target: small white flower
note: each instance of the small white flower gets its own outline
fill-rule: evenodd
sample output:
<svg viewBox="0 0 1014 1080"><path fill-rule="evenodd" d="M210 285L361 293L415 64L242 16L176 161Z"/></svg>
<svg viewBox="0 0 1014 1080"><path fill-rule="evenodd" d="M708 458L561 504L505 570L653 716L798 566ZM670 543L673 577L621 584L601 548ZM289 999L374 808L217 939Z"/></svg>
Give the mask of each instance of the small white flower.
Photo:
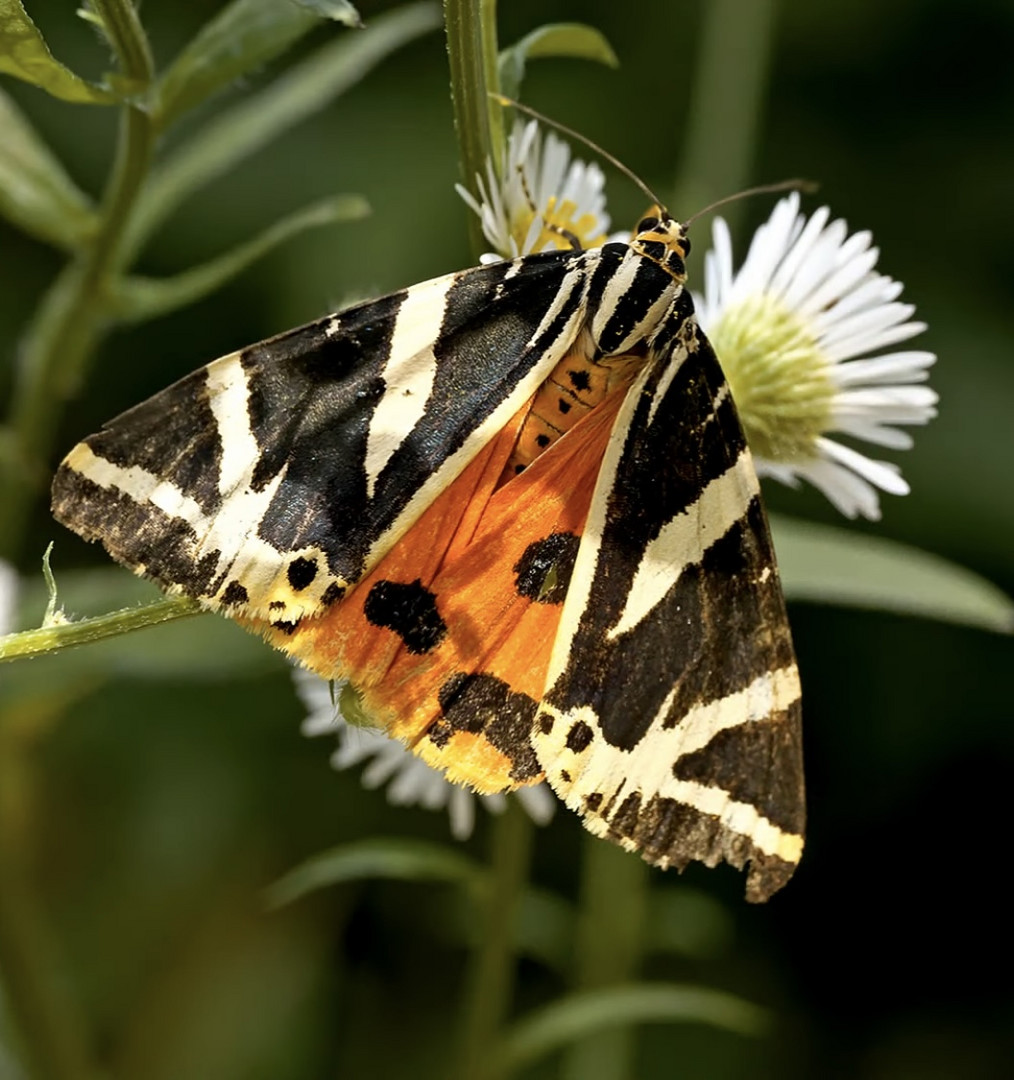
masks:
<svg viewBox="0 0 1014 1080"><path fill-rule="evenodd" d="M576 238L582 248L594 248L606 242L610 220L605 210L604 175L599 166L571 158L570 147L551 132L543 135L534 119L526 124L517 122L508 140L502 178L498 181L492 161L487 163L487 177L476 176L478 199L459 183L456 190L480 219L484 234L497 255L483 257L484 262L498 257L511 258L553 248L566 249L572 246L569 236Z"/></svg>
<svg viewBox="0 0 1014 1080"><path fill-rule="evenodd" d="M474 827L475 804L478 799L492 813L501 813L508 804L504 795L477 795L466 787L450 783L442 773L432 768L409 751L404 744L375 729L347 723L338 707L340 687L337 683L333 699L330 683L302 669L294 668L293 675L296 691L308 712L301 729L308 736L331 734L337 738L338 747L330 759L335 769L345 769L364 763L361 780L364 787L372 789L387 785L387 799L393 805L404 806L419 805L432 811L447 807L452 834L458 839L467 839ZM538 825L547 824L555 812L556 800L545 783L521 788L513 793L531 819Z"/></svg>
<svg viewBox="0 0 1014 1080"><path fill-rule="evenodd" d="M849 234L844 220L828 221L831 212L824 206L808 219L799 212L799 196L795 193L779 201L767 222L756 231L744 263L734 274L730 232L721 217L713 223L713 248L705 258L705 295L695 297L700 324L710 338L730 384L759 473L796 487L802 478L814 485L847 517L880 518L877 489L900 496L910 491L895 464L870 458L826 435L836 433L893 449L911 448L912 436L894 425L924 424L936 414L937 394L923 383L936 356L926 351L882 351L925 330L925 324L909 320L915 307L897 301L903 285L873 270L879 254L868 231Z"/></svg>

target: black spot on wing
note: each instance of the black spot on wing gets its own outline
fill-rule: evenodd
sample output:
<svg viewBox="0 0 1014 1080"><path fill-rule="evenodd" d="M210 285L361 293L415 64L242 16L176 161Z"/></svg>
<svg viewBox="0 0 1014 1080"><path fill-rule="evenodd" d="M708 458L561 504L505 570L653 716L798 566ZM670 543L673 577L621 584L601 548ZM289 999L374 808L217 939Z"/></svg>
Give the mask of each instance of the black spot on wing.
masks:
<svg viewBox="0 0 1014 1080"><path fill-rule="evenodd" d="M566 743L567 749L577 753L582 753L590 746L594 738L594 732L588 724L579 720L572 725L567 734Z"/></svg>
<svg viewBox="0 0 1014 1080"><path fill-rule="evenodd" d="M222 595L221 600L224 605L234 605L247 603L249 599L247 589L237 580L230 581Z"/></svg>
<svg viewBox="0 0 1014 1080"><path fill-rule="evenodd" d="M574 389L579 392L586 392L590 387L590 377L587 370L583 369L570 369L567 373L570 382Z"/></svg>
<svg viewBox="0 0 1014 1080"><path fill-rule="evenodd" d="M417 580L407 584L384 580L378 582L371 588L364 605L364 615L371 624L391 630L399 636L410 653L421 655L435 648L446 636L447 626L437 610L436 597Z"/></svg>
<svg viewBox="0 0 1014 1080"><path fill-rule="evenodd" d="M287 575L290 586L296 591L300 591L308 587L316 577L318 568L315 560L299 557L290 562L287 569Z"/></svg>
<svg viewBox="0 0 1014 1080"><path fill-rule="evenodd" d="M511 777L521 783L533 780L542 772L531 746L530 737L538 704L526 694L514 692L506 682L492 675L457 673L444 683L437 695L443 715L430 729L429 736L437 746L445 746L455 731L462 731L482 735L512 762Z"/></svg>
<svg viewBox="0 0 1014 1080"><path fill-rule="evenodd" d="M549 604L560 604L565 600L580 542L580 538L571 533L554 533L529 545L513 568L516 578L515 588L519 594L537 602Z"/></svg>

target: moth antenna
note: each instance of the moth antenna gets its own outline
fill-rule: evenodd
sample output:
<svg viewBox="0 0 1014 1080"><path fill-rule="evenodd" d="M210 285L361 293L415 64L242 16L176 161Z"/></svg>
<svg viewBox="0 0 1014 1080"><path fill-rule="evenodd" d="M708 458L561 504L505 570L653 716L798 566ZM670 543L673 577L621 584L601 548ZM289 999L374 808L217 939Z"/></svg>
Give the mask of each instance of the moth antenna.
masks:
<svg viewBox="0 0 1014 1080"><path fill-rule="evenodd" d="M724 197L706 206L689 217L682 223L685 228L689 226L692 222L718 208L731 202L758 194L767 194L793 190L809 194L816 192L820 188L818 183L804 179L796 178L780 182L752 187Z"/></svg>
<svg viewBox="0 0 1014 1080"><path fill-rule="evenodd" d="M671 216L661 199L627 166L614 156L593 141L572 128L545 115L502 94L490 92L490 96L503 106L509 106L553 128L585 145L631 180L648 198L650 202L656 204L665 217Z"/></svg>
<svg viewBox="0 0 1014 1080"><path fill-rule="evenodd" d="M523 164L519 163L516 167L525 200L533 216L541 218L544 228L566 240L573 250L578 251L582 250L581 240L571 231L550 221L540 211L531 192Z"/></svg>

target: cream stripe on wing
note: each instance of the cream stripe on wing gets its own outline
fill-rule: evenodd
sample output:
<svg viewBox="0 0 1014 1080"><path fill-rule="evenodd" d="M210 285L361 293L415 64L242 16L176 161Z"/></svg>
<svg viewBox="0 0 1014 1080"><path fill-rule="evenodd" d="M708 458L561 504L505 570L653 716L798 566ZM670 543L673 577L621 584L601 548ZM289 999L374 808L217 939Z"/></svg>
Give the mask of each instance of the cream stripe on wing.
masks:
<svg viewBox="0 0 1014 1080"><path fill-rule="evenodd" d="M607 633L606 638L611 641L635 627L666 595L678 579L683 568L700 562L705 552L744 516L751 499L760 491L750 453L745 448L731 467L724 473L709 482L697 500L669 521L646 547L625 600L625 606L617 622Z"/></svg>
<svg viewBox="0 0 1014 1080"><path fill-rule="evenodd" d="M197 502L185 494L174 484L138 466L119 466L95 454L86 443L79 443L65 458L64 465L104 489L116 489L139 504L150 503L171 517L183 519L197 534L207 529L209 520Z"/></svg>
<svg viewBox="0 0 1014 1080"><path fill-rule="evenodd" d="M366 569L372 567L391 548L395 539L403 534L440 492L452 482L475 456L509 421L531 396L565 354L576 338L588 314L582 296L552 342L545 344L539 359L484 421L475 428L456 451L446 457L417 490L393 523L373 544L365 561ZM547 332L576 290L583 289L598 254L595 250L582 253L562 282L551 307L529 341L535 342Z"/></svg>
<svg viewBox="0 0 1014 1080"><path fill-rule="evenodd" d="M260 455L260 450L251 428L249 413L249 386L239 353L232 353L209 364L206 370L210 407L218 427L221 447L221 463L218 480L218 492L225 497L240 488L249 485L253 472Z"/></svg>
<svg viewBox="0 0 1014 1080"><path fill-rule="evenodd" d="M681 757L704 748L719 732L746 723L759 721L786 710L800 698L801 691L797 667L793 666L767 672L757 677L746 687L718 699L694 706L672 727L663 727L679 687L673 688L658 711L650 729L652 744L672 765Z"/></svg>
<svg viewBox="0 0 1014 1080"><path fill-rule="evenodd" d="M437 362L432 347L439 333L443 320L448 292L456 280L452 275L408 290L397 314L386 364L381 374L386 385L384 395L377 404L370 421L364 464L367 477L367 497L373 498L378 477L399 446L423 416L433 388L437 372Z"/></svg>
<svg viewBox="0 0 1014 1080"><path fill-rule="evenodd" d="M609 496L614 486L616 472L622 457L633 414L637 409L643 388L651 373L650 366L645 366L627 391L613 425L597 478L589 513L581 539L554 642L545 684L547 693L566 669L573 639L588 602L605 526Z"/></svg>

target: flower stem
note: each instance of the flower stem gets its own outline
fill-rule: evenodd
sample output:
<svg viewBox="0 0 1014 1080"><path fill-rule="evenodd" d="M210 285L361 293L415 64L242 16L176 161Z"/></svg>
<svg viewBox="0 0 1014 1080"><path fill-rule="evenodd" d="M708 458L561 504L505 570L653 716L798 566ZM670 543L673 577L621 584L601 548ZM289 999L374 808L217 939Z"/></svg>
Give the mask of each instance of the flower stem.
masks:
<svg viewBox="0 0 1014 1080"><path fill-rule="evenodd" d="M487 158L499 163L503 142L499 106L490 99L489 92L498 90L495 0L444 0L445 21L455 127L458 141L462 181L472 191L476 175L485 175ZM485 249L480 223L476 215L469 213L467 217L470 243L476 259ZM498 134L494 140L494 126Z"/></svg>
<svg viewBox="0 0 1014 1080"><path fill-rule="evenodd" d="M757 138L769 70L776 0L713 0L702 8L703 23L687 130L681 146L681 165L672 204L685 217L711 200L740 191L748 185L756 154ZM731 223L742 204L734 204L722 212Z"/></svg>
<svg viewBox="0 0 1014 1080"><path fill-rule="evenodd" d="M491 1048L495 1046L512 998L514 979L514 940L517 912L527 878L534 826L515 801L511 800L505 812L492 822L491 855L488 883L482 897L484 909L478 938L466 973L461 1010L461 1032L458 1073L459 1080L483 1080L491 1074Z"/></svg>
<svg viewBox="0 0 1014 1080"><path fill-rule="evenodd" d="M109 280L116 271L127 223L149 165L155 136L147 115L139 105L127 103L122 110L115 162L107 183L97 232L64 268L41 301L23 341L14 376L14 391L0 453L0 557L17 557L33 503L48 476L47 460L63 407L78 388L99 340L108 325ZM7 1005L34 1080L93 1080L98 1074L92 1063L85 1018L63 976L60 951L37 899L7 813L0 813L0 966ZM92 8L118 59L124 89L139 98L151 82L153 67L148 43L131 0L92 0ZM6 755L0 764L7 782L16 781L15 770L25 773L31 766L18 755ZM79 629L79 624L28 633L42 636Z"/></svg>
<svg viewBox="0 0 1014 1080"><path fill-rule="evenodd" d="M112 291L108 287L110 276L117 271L123 236L151 159L155 133L146 111L129 103L122 110L116 157L104 196L99 229L92 240L65 268L44 296L29 327L19 353L12 404L8 418L5 453L0 460L0 503L5 509L0 521L0 557L16 558L31 507L48 474L47 460L64 404L77 392L99 340L109 325ZM152 77L150 49L129 0L95 0L94 8L120 60L123 77L142 90Z"/></svg>
<svg viewBox="0 0 1014 1080"><path fill-rule="evenodd" d="M91 643L176 619L202 614L203 610L196 600L183 596L165 598L146 605L73 621L53 624L0 637L0 662L34 657L78 645Z"/></svg>
<svg viewBox="0 0 1014 1080"><path fill-rule="evenodd" d="M587 834L584 838L579 920L576 928L574 990L591 990L633 981L639 977L645 914L648 896L648 867L640 858L600 839ZM631 1080L635 1075L635 1033L630 1027L603 1031L573 1044L564 1056L561 1077L565 1080Z"/></svg>

